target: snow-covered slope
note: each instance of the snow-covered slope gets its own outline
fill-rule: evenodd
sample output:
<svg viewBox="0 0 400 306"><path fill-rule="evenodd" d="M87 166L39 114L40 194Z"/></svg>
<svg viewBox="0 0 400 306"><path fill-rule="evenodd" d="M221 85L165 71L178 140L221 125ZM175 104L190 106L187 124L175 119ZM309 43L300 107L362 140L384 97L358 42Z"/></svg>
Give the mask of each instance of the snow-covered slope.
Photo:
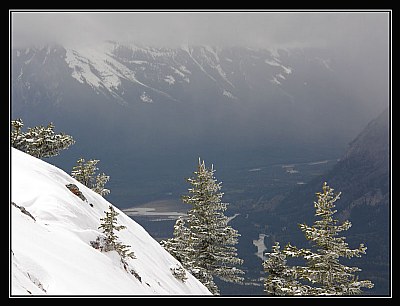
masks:
<svg viewBox="0 0 400 306"><path fill-rule="evenodd" d="M178 267L179 263L168 253L139 225L117 208L113 207L118 213L118 224L127 227L117 233L120 242L131 246L130 250L134 252L136 259L127 258L128 271L124 269L119 256L115 251L101 253L89 244L101 233L99 229L100 220L111 204L102 197L78 182L65 172L56 167L13 148L11 154L11 218L11 246L10 285L11 295L176 295L210 295L209 291L196 279L187 272L188 278L184 283L173 276L171 268ZM87 201L83 200L68 189L66 184L75 184L83 194Z"/></svg>

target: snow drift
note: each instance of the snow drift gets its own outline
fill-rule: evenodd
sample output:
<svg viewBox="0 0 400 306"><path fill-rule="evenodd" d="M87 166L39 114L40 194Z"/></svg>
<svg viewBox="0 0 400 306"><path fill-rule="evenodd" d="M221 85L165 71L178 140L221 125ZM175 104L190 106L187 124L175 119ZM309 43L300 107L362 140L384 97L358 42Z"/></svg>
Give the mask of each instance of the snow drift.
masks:
<svg viewBox="0 0 400 306"><path fill-rule="evenodd" d="M90 245L102 232L98 229L101 220L111 204L101 196L78 182L65 172L48 163L12 148L11 155L11 200L13 205L10 205L10 292L12 296L25 295L200 295L211 295L206 287L187 272L187 279L183 282L173 275L171 270L181 265L167 252L138 224L113 205L118 214L118 224L127 228L118 232L119 241L130 246L136 257L125 259L129 266L129 270L125 269L117 252L101 252ZM65 185L75 184L85 197L86 201L70 191Z"/></svg>

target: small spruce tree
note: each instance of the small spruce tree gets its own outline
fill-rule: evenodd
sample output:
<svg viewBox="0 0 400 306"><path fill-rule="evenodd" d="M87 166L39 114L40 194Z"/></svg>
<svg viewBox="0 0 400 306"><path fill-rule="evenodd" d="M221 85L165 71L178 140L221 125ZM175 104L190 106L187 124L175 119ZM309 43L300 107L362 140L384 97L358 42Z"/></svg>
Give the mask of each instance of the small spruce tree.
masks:
<svg viewBox="0 0 400 306"><path fill-rule="evenodd" d="M315 221L313 226L309 226L305 224L300 224L299 226L306 238L312 245L313 249L300 249L288 243L282 252L285 257L296 257L303 258L306 262L306 266L297 266L290 268L290 279L281 282L279 292L286 292L290 295L293 295L298 284L297 280L310 285L306 287L303 295L357 295L362 293L361 288L371 288L375 285L369 280L359 280L355 273L362 270L357 267L350 267L340 263L339 258L343 257L349 259L353 257L360 257L365 254L367 248L361 243L357 249L350 249L345 237L338 237L339 233L347 230L351 227L351 223L347 220L340 224L332 216L337 212L335 209L335 203L340 197L340 193L334 195L334 189L330 188L325 181L322 188L322 192L317 193L317 200L314 204L316 211L315 216L321 219ZM270 268L271 264L276 256L280 254L276 251L269 256L264 264L269 275L265 284L265 290L271 294L276 294L276 289L271 284L280 282L278 280L285 280L285 272L289 269L276 270ZM292 280L296 280L294 287Z"/></svg>
<svg viewBox="0 0 400 306"><path fill-rule="evenodd" d="M99 227L104 232L105 238L103 249L104 252L115 250L120 255L122 259L125 259L126 257L135 258L134 253L129 251L129 245L125 245L118 241L118 236L117 238L116 232L126 228L125 226L117 224L117 219L118 213L114 210L113 206L109 205L109 211L105 211L105 217L99 219L102 221Z"/></svg>
<svg viewBox="0 0 400 306"><path fill-rule="evenodd" d="M181 215L177 220L174 226L173 237L169 239L160 241L160 244L175 258L182 263L185 262L185 266L188 268L192 268L192 263L189 258L192 258L195 251L191 248L190 241L190 232L185 222L184 218Z"/></svg>
<svg viewBox="0 0 400 306"><path fill-rule="evenodd" d="M81 158L77 161L77 165L74 166L71 172L71 176L83 184L102 196L104 196L110 193L110 190L105 188L105 185L108 181L110 177L103 173L95 175L98 169L96 165L100 160L89 160L85 163L85 159Z"/></svg>
<svg viewBox="0 0 400 306"><path fill-rule="evenodd" d="M105 196L110 193L110 190L106 188L105 189L105 184L109 181L110 177L111 176L108 176L105 173L97 174L97 175L95 179L95 183L93 187L91 189L97 193L104 197Z"/></svg>
<svg viewBox="0 0 400 306"><path fill-rule="evenodd" d="M23 146L24 148L24 143L25 139L24 139L22 130L23 126L23 124L22 119L11 120L11 140L10 138L11 147L17 148L18 149L24 151Z"/></svg>
<svg viewBox="0 0 400 306"><path fill-rule="evenodd" d="M175 278L176 278L181 281L184 282L186 281L188 277L187 278L186 270L180 265L176 265L178 266L171 267L170 269Z"/></svg>
<svg viewBox="0 0 400 306"><path fill-rule="evenodd" d="M241 275L245 273L235 266L242 265L243 260L237 257L237 251L234 245L238 243L238 238L240 234L228 224L229 219L224 214L228 204L222 202L221 183L215 179L213 166L209 169L206 167L204 161L199 160L197 171L194 172L195 176L186 180L193 186L188 190L189 195L182 196L183 203L191 204L192 208L188 211L186 221L182 219L178 219L174 231L174 237L163 243L164 247L169 251L182 263L183 267L187 269L215 295L219 294L219 290L214 281L214 276L228 282L239 283L243 281Z"/></svg>
<svg viewBox="0 0 400 306"><path fill-rule="evenodd" d="M308 295L308 294L312 288L308 286L302 284L296 280L296 268L287 266L287 261L285 253L280 250L279 242L275 242L275 245L271 247L273 252L264 254L268 257L263 263L264 271L269 275L264 281L264 290L270 294L279 296L296 295Z"/></svg>
<svg viewBox="0 0 400 306"><path fill-rule="evenodd" d="M22 132L23 122L21 119L11 120L11 138L10 140L11 146L26 153L38 158L45 158L59 155L60 151L66 149L75 142L71 136L63 133L55 134L54 131L54 127L53 123L49 123L47 127L41 126L30 128L29 127L27 132Z"/></svg>

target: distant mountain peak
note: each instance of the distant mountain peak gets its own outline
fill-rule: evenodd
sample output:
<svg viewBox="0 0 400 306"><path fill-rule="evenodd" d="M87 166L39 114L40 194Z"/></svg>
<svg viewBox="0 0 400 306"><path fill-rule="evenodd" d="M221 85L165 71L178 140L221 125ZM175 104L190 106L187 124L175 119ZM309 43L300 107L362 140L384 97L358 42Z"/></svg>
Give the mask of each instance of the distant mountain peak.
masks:
<svg viewBox="0 0 400 306"><path fill-rule="evenodd" d="M271 86L275 90L286 92L285 85L295 69L292 65L283 63L279 53L275 50L240 48L224 48L206 45L194 45L184 44L177 48L153 47L134 42L122 43L109 40L101 43L81 45L73 47L64 48L58 45L48 45L38 48L16 49L14 63L22 68L22 72L31 70L28 66L41 63L32 62L25 55L22 63L17 64L19 56L28 53L33 57L40 56L46 58L53 52L63 49L65 54L62 64L66 64L70 71L70 76L82 85L88 86L97 93L114 98L124 104L143 101L139 98L144 89L149 93L153 92L153 101L157 103L164 99L183 102L182 91L187 92L198 83L208 86L221 100L242 100L240 88L246 87L250 90L255 90L255 83L263 82L265 86L257 85L259 91L268 90ZM138 94L126 96L127 92L133 93L133 90ZM261 71L255 73L254 68ZM261 77L265 80L256 80Z"/></svg>

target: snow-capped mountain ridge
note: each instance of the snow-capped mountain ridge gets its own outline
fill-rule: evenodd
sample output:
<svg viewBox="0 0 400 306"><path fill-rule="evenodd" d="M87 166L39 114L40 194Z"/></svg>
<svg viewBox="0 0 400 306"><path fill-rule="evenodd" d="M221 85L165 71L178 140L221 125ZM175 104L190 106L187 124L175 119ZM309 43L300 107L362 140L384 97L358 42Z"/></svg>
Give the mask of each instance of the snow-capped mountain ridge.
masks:
<svg viewBox="0 0 400 306"><path fill-rule="evenodd" d="M121 45L109 42L109 46L104 51L99 53L97 48L82 49L78 51L67 49L67 53L66 62L73 71L73 77L82 83L86 83L95 89L101 87L105 88L113 95L118 95L116 91L121 85L121 79L136 83L146 88L151 92L155 92L175 101L178 100L159 88L164 82L173 87L177 83L190 83L190 76L191 72L179 61L182 57L182 51L186 52L188 56L199 69L203 73L214 82L218 84L217 80L204 69L202 65L192 56L193 48L173 49L158 49L151 47L140 47L133 45ZM202 55L209 66L214 66L224 80L233 87L222 70L219 64L215 65L214 61L210 60L205 54L204 49L200 49ZM147 79L147 72L153 76L152 81L159 83L157 87L150 86ZM148 99L140 99L145 102L152 100L147 92ZM136 74L141 74L140 80L136 78ZM93 78L97 71L98 76ZM141 97L147 94L142 93Z"/></svg>
<svg viewBox="0 0 400 306"><path fill-rule="evenodd" d="M181 265L168 253L139 225L116 207L118 224L127 227L121 231L117 235L122 243L128 245L135 255L135 259L125 259L128 265L124 265L115 251L101 252L90 245L101 232L98 228L101 220L111 204L102 197L80 183L58 168L13 148L12 154L11 211L11 295L169 295L210 295L209 291L196 279L187 272L188 279L184 282L174 277L171 270ZM88 200L84 201L65 187L70 183L75 184Z"/></svg>
<svg viewBox="0 0 400 306"><path fill-rule="evenodd" d="M170 100L183 102L179 92L183 90L189 91L193 83L205 78L210 82L210 86L214 86L220 98L231 100L241 99L240 88L246 87L251 88L255 87L248 80L253 78L254 71L250 71L246 65L256 67L262 72L262 80L267 90L269 86L282 86L295 70L290 64L285 64L279 59L280 53L275 50L248 50L244 48L220 48L209 46L194 46L184 45L178 48L160 48L141 46L134 44L120 44L112 41L108 41L101 44L69 48L58 46L44 46L40 48L28 48L14 51L15 62L23 58L17 81L23 81L23 73L34 63L44 66L50 58L55 56L67 64L70 76L83 85L89 86L99 94L108 95L124 103L132 103L132 98L137 102L143 100L139 97L146 91L147 96L155 102L161 102L159 96ZM125 94L133 89L137 94L133 97ZM321 66L330 61L320 59ZM288 51L279 50L288 54Z"/></svg>

